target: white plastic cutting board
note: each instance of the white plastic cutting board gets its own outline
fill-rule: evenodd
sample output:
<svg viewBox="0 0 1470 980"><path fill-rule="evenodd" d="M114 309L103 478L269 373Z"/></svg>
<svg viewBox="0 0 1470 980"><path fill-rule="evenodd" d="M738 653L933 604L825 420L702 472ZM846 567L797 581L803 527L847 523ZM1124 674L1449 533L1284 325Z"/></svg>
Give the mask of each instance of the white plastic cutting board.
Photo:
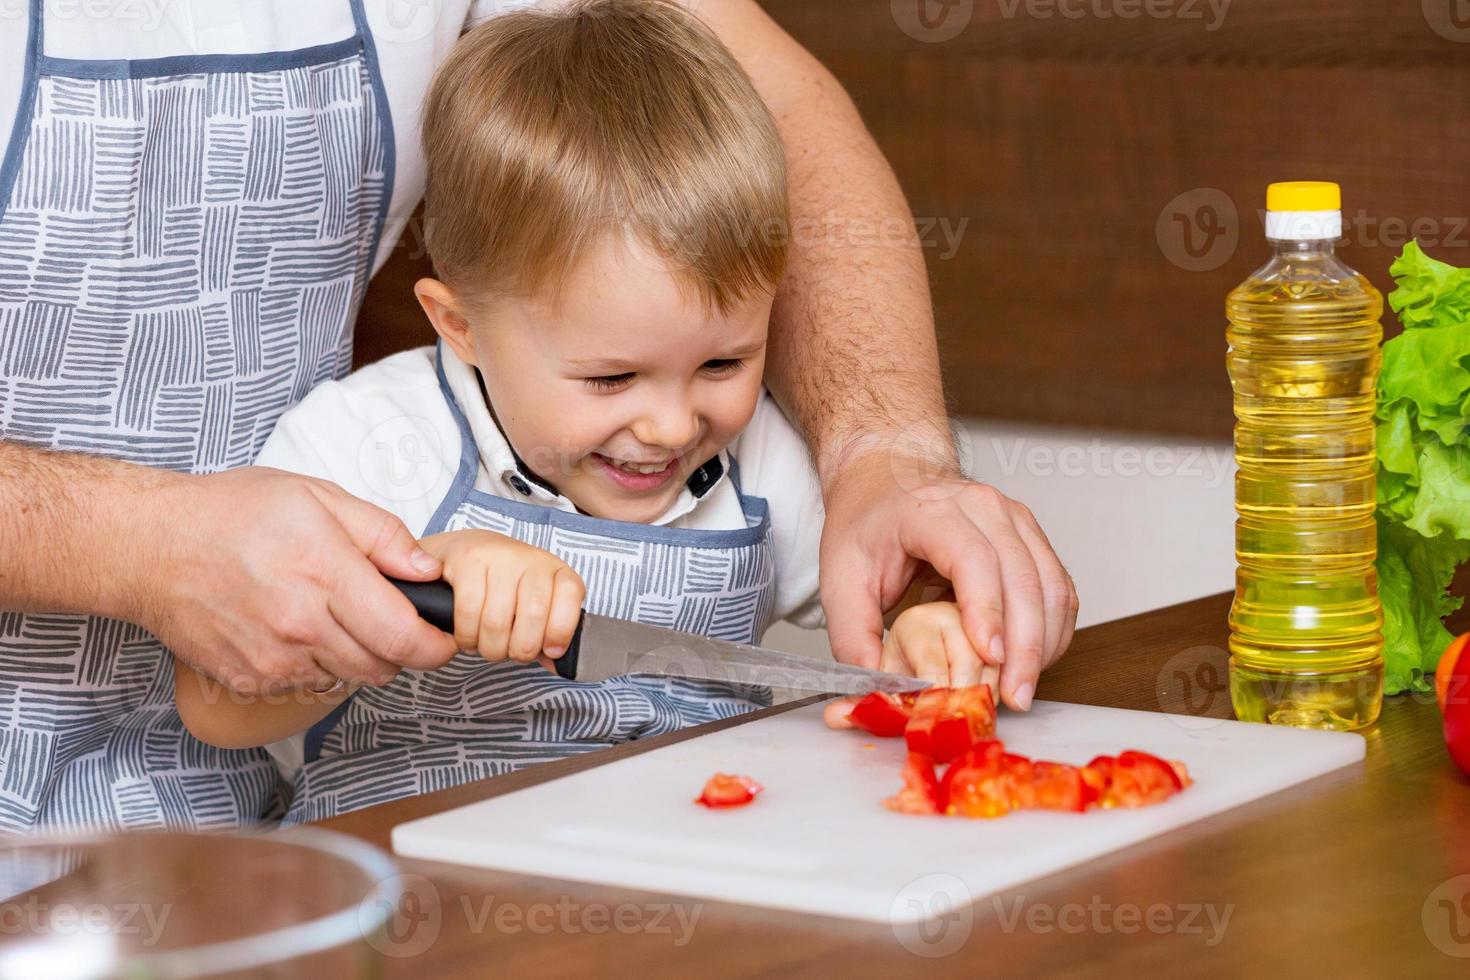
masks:
<svg viewBox="0 0 1470 980"><path fill-rule="evenodd" d="M1026 714L1002 712L998 728L1009 750L1036 758L1079 764L1131 748L1186 762L1196 784L1163 805L1079 814L1023 812L992 820L908 816L889 812L880 803L901 785L904 741L826 729L818 704L676 744L395 827L392 848L401 855L567 879L874 921L914 922L1234 807L1363 759L1366 744L1361 736L1081 705L1039 702ZM751 775L766 789L750 806L716 812L693 803L707 777L718 771Z"/></svg>

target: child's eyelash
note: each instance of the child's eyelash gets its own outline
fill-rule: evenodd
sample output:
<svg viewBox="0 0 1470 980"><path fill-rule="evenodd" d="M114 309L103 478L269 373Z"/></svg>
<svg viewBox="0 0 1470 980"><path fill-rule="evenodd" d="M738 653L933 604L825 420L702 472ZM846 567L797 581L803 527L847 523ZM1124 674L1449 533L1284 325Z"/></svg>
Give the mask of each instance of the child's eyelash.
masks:
<svg viewBox="0 0 1470 980"><path fill-rule="evenodd" d="M631 372L616 375L596 377L591 377L584 379L589 386L600 389L612 390L620 387L633 376Z"/></svg>
<svg viewBox="0 0 1470 980"><path fill-rule="evenodd" d="M594 388L604 390L611 390L622 387L634 375L630 372L614 375L584 378L585 383ZM703 366L706 371L718 375L730 374L739 369L744 362L740 359L714 359L706 362Z"/></svg>

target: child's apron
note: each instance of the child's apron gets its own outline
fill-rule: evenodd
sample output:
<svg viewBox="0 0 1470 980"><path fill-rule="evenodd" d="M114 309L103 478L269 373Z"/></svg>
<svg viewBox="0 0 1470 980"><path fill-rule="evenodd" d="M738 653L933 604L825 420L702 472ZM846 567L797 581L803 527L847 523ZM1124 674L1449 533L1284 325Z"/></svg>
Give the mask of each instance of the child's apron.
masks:
<svg viewBox="0 0 1470 980"><path fill-rule="evenodd" d="M492 663L463 652L443 668L432 672L404 671L387 686L362 688L310 731L287 823L305 822L518 769L522 767L739 714L770 703L770 690L721 683L643 676L622 677L592 684L569 683L537 664ZM587 611L747 643L757 642L772 617L775 578L766 500L739 493L738 467L732 457L729 474L741 501L746 527L727 530L680 529L601 519L494 496L472 489L481 458L468 423L444 377L441 346L436 363L439 382L461 433L461 462L455 481L425 532L487 528L556 554L585 579Z"/></svg>
<svg viewBox="0 0 1470 980"><path fill-rule="evenodd" d="M362 0L341 0L357 30L342 42L290 51L97 61L46 57L43 0L31 0L24 84L8 146L0 160L0 439L202 475L251 464L280 416L316 385L350 369L353 321L367 283L393 184L393 141L389 109ZM203 745L184 731L173 703L172 658L157 639L136 625L93 616L0 612L0 830L35 827L230 827L259 820L280 804L279 775L265 750L229 751Z"/></svg>

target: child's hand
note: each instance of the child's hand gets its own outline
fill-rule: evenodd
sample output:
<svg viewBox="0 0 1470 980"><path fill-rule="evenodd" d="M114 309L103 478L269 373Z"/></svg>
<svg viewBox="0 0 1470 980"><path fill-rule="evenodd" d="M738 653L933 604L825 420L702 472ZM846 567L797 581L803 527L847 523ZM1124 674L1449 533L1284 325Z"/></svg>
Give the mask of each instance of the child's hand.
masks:
<svg viewBox="0 0 1470 980"><path fill-rule="evenodd" d="M941 686L958 687L989 682L993 692L997 689L997 667L984 663L970 644L962 625L958 605L949 601L934 601L908 607L896 617L883 643L880 670L913 675Z"/></svg>
<svg viewBox="0 0 1470 980"><path fill-rule="evenodd" d="M550 553L498 533L481 530L458 530L424 538L419 544L443 563L443 578L454 588L454 636L461 649L476 651L488 661L532 662L542 655L555 659L564 653L576 632L586 584L572 568Z"/></svg>

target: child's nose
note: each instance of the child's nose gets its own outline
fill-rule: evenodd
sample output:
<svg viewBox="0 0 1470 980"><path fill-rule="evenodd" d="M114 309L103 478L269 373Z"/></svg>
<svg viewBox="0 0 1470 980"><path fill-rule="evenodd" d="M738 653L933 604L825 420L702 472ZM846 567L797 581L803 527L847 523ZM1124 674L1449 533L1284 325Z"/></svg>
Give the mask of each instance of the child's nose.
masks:
<svg viewBox="0 0 1470 980"><path fill-rule="evenodd" d="M699 434L699 418L688 404L670 404L646 414L633 427L633 434L644 446L657 446L672 450L679 450L688 447Z"/></svg>

